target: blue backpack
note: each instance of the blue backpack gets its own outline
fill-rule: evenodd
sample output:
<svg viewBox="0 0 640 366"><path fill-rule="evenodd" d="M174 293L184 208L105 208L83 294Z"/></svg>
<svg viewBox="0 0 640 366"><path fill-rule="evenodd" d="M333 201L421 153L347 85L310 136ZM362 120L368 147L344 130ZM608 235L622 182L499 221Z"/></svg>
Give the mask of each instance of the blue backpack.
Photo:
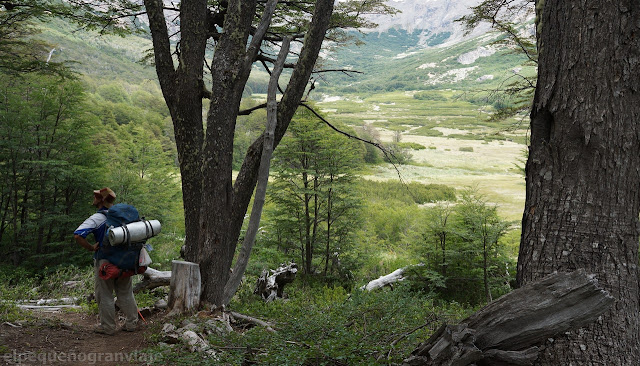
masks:
<svg viewBox="0 0 640 366"><path fill-rule="evenodd" d="M113 205L109 210L98 211L106 216L106 223L107 229L103 240L96 257L98 260L105 259L123 271L133 271L137 273L138 269L140 251L144 245L144 242L134 243L128 242L122 245L116 246L109 244L108 234L111 227L119 227L133 222L140 221L138 210L134 206L127 204L122 203Z"/></svg>

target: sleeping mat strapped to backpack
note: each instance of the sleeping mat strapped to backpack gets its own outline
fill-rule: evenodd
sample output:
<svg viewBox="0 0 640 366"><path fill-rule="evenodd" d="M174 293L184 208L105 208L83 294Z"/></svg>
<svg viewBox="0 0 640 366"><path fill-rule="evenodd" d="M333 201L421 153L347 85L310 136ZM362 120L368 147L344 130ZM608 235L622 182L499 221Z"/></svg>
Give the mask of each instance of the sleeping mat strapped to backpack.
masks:
<svg viewBox="0 0 640 366"><path fill-rule="evenodd" d="M109 242L109 231L113 228L123 227L134 222L140 221L138 210L134 206L121 203L112 206L108 210L98 211L106 216L106 221L107 229L105 236L96 256L97 260L105 259L123 271L130 271L139 272L139 262L140 251L146 243L144 241L123 243L123 245L111 245Z"/></svg>

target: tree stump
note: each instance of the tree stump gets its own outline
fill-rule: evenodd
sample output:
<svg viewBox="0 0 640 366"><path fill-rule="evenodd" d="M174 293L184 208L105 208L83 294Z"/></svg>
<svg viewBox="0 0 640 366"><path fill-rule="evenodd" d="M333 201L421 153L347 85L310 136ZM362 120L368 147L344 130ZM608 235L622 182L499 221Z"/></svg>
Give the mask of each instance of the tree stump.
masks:
<svg viewBox="0 0 640 366"><path fill-rule="evenodd" d="M201 279L199 265L196 263L174 260L172 266L168 307L170 309L169 316L185 313L190 313L196 311L199 305L201 290Z"/></svg>
<svg viewBox="0 0 640 366"><path fill-rule="evenodd" d="M259 294L264 300L268 302L278 298L282 298L284 286L294 281L297 271L297 265L292 262L287 265L282 264L279 268L270 271L273 273L270 276L268 270L264 269L258 280L254 292L255 294Z"/></svg>
<svg viewBox="0 0 640 366"><path fill-rule="evenodd" d="M533 365L538 356L539 348L547 339L571 330L577 329L594 321L614 303L615 299L604 290L598 287L594 276L587 276L583 269L569 273L555 273L512 292L491 303L457 325L444 325L425 342L417 347L409 358L405 359L403 365L454 365L458 366L475 365Z"/></svg>

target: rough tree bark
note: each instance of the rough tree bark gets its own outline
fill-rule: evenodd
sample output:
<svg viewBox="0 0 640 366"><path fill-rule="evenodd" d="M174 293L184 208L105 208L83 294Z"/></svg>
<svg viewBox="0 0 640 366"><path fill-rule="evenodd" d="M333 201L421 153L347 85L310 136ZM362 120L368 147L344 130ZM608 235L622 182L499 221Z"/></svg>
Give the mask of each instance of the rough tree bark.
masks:
<svg viewBox="0 0 640 366"><path fill-rule="evenodd" d="M144 0L153 40L156 69L162 90L173 120L182 178L186 233L184 256L186 260L200 264L203 284L203 300L216 304L223 304L223 290L228 280L232 261L243 220L256 184L264 137L260 137L249 149L242 167L233 184L231 170L235 125L243 90L263 40L257 32L249 37L258 4L257 0L232 0L218 3L224 10L223 32L218 32L220 22L209 13L206 0L184 0L180 2L180 50L176 67L172 56L162 0ZM316 0L312 18L290 80L278 106L274 143L275 148L283 136L302 98L327 30L334 5L333 0ZM210 64L213 82L209 93L204 91L203 74L205 48L207 40L216 35L215 52ZM206 134L203 128L202 99L205 95L210 97Z"/></svg>
<svg viewBox="0 0 640 366"><path fill-rule="evenodd" d="M289 52L290 41L290 37L285 37L282 42L280 51L271 75L268 87L267 106L267 121L264 136L263 150L258 173L258 180L254 197L254 201L246 234L232 273L225 286L224 291L222 305L228 305L240 284L245 270L248 264L249 257L259 228L260 220L265 200L270 168L270 164L273 152L274 137L274 133L277 123L277 104L276 96L278 89L278 84L279 78L283 70L286 59ZM273 1L273 6L275 9L275 1Z"/></svg>
<svg viewBox="0 0 640 366"><path fill-rule="evenodd" d="M616 299L614 306L592 325L547 343L537 363L541 365L635 365L640 364L638 276L637 270L639 229L640 143L640 40L640 6L636 0L578 2L563 0L537 0L536 5L542 11L538 37L540 55L538 82L531 117L531 144L526 170L526 198L517 279L520 287L555 271L569 271L580 268L595 274L600 285Z"/></svg>

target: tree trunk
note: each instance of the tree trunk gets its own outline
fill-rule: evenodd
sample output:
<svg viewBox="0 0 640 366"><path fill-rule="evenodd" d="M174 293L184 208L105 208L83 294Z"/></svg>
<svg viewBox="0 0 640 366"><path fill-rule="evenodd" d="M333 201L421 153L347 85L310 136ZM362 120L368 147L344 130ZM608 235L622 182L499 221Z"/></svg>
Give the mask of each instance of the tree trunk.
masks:
<svg viewBox="0 0 640 366"><path fill-rule="evenodd" d="M169 316L193 312L197 310L200 302L201 288L201 282L200 269L198 264L189 262L173 260L172 265L170 287L170 291L168 300Z"/></svg>
<svg viewBox="0 0 640 366"><path fill-rule="evenodd" d="M182 46L179 68L175 70L165 17L162 8L162 0L144 0L153 41L156 70L163 95L172 117L180 168L185 216L185 259L196 262L198 258L198 242L200 230L198 226L201 203L202 173L201 151L204 139L202 113L202 76L207 36L206 31L206 2L200 1L183 2L180 7Z"/></svg>
<svg viewBox="0 0 640 366"><path fill-rule="evenodd" d="M589 273L594 273L600 285L617 300L613 307L592 325L547 343L539 359L539 365L599 364L604 365L636 365L640 362L638 284L638 227L640 172L640 125L637 120L640 113L640 43L637 38L640 31L640 6L633 0L576 2L560 0L539 1L538 7L544 5L539 40L539 77L531 117L531 145L526 170L527 188L517 281L522 286L555 271L568 271L583 268Z"/></svg>
<svg viewBox="0 0 640 366"><path fill-rule="evenodd" d="M207 0L184 1L180 3L180 50L177 67L174 65L162 0L144 0L152 35L156 70L164 97L170 110L176 137L182 182L186 234L184 255L186 259L201 264L203 299L215 304L223 303L223 291L229 277L232 260L245 215L256 184L264 137L258 138L249 148L242 167L233 184L231 166L235 125L242 93L261 44L262 36L248 38L257 6L257 0L229 0L224 19L223 32L217 33L216 49L211 64L212 85L210 94L211 98L205 136L202 120L202 99L205 95L203 79L204 54L207 40L217 27L208 17ZM278 106L278 122L274 136L274 148L283 137L304 93L328 27L333 8L333 0L317 0L304 43L286 89Z"/></svg>
<svg viewBox="0 0 640 366"><path fill-rule="evenodd" d="M281 47L268 87L267 114L267 120L263 150L255 196L249 223L242 246L232 273L224 289L223 306L228 304L239 286L248 263L249 258L259 227L261 215L265 200L270 168L270 163L273 151L274 130L277 124L277 106L276 95L278 87L278 81L284 66L285 61L289 51L290 39L286 36L282 42ZM275 1L273 1L273 10L275 7Z"/></svg>

